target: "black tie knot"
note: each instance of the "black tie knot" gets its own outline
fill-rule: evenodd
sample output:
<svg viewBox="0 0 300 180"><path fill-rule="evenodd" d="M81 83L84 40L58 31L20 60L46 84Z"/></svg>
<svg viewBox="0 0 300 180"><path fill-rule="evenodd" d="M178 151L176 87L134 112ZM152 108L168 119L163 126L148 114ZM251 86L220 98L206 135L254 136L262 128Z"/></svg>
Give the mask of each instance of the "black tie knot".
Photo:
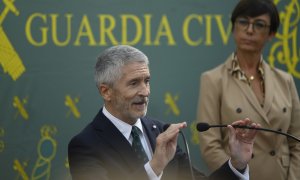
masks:
<svg viewBox="0 0 300 180"><path fill-rule="evenodd" d="M132 126L132 129L131 134L134 140L134 138L139 138L140 130L137 126Z"/></svg>

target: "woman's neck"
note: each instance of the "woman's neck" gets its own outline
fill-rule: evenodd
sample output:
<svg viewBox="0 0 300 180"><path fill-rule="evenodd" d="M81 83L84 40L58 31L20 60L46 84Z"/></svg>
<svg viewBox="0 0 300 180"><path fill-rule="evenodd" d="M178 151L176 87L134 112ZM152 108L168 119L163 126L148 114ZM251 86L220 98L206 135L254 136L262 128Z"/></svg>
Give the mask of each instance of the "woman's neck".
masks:
<svg viewBox="0 0 300 180"><path fill-rule="evenodd" d="M245 72L251 74L256 74L257 72L258 66L260 62L261 56L261 54L258 54L237 52L237 59L239 63L240 68Z"/></svg>

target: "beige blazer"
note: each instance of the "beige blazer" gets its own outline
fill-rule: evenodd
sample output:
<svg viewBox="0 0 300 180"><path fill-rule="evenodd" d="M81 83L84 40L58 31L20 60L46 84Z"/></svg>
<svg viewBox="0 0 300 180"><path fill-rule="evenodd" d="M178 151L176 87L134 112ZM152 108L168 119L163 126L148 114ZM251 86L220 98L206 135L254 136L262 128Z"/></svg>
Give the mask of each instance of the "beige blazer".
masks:
<svg viewBox="0 0 300 180"><path fill-rule="evenodd" d="M265 74L265 99L263 108L259 103L255 95L249 85L232 76L230 72L233 55L231 55L225 63L209 71L205 72L201 75L199 106L197 114L197 119L202 122L207 122L210 124L230 124L236 120L243 119L248 117L255 122L260 123L262 127L280 131L291 134L299 138L300 136L300 110L299 99L293 78L287 73L275 68L271 68L267 63L263 62L263 66ZM269 179L276 180L300 180L300 143L281 135L268 132L260 131L257 135L254 146L253 157L250 162L250 180L265 180ZM228 136L228 132L226 128L212 128L205 132L199 133L200 145L202 156L211 170L214 170L221 166L229 157Z"/></svg>

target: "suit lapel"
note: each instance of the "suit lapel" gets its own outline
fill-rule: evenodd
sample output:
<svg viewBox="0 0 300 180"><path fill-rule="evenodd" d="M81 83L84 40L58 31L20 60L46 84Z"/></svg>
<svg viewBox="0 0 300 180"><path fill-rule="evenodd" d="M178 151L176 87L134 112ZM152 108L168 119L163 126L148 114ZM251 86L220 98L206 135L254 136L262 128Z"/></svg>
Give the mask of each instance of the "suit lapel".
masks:
<svg viewBox="0 0 300 180"><path fill-rule="evenodd" d="M136 155L132 149L130 144L126 138L123 135L111 122L102 112L102 108L96 117L93 122L93 125L95 129L97 134L106 141L107 144L120 154L120 155L127 163L129 165L133 168L137 167L136 161L137 162L139 161ZM143 165L142 162L141 165Z"/></svg>
<svg viewBox="0 0 300 180"><path fill-rule="evenodd" d="M151 145L151 147L154 154L156 142L156 138L160 133L158 126L158 125L155 124L155 122L145 117L143 118L141 118L142 123L145 130L147 134L147 136Z"/></svg>
<svg viewBox="0 0 300 180"><path fill-rule="evenodd" d="M101 109L93 121L92 124L98 135L99 136L104 139L109 146L110 146L121 155L121 156L131 168L135 168L140 165L141 166L145 165L137 158L137 157L130 144L120 131L116 128L106 116L102 113L102 109ZM158 126L153 120L146 118L141 118L142 123L150 143L153 152L155 151L156 139L156 138L160 133L159 127ZM141 162L138 165L137 162Z"/></svg>

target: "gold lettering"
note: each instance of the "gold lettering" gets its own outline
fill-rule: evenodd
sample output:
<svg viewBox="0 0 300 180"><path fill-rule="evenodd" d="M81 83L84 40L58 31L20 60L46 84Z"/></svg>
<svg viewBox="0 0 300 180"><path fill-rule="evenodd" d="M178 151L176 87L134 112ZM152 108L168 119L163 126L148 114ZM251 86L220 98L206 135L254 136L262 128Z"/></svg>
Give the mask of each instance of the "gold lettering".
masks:
<svg viewBox="0 0 300 180"><path fill-rule="evenodd" d="M213 45L212 40L211 32L212 30L211 26L212 28L211 21L212 17L211 15L207 15L205 16L206 22L206 38L205 45L210 46L208 45Z"/></svg>
<svg viewBox="0 0 300 180"><path fill-rule="evenodd" d="M228 26L227 27L226 31L225 32L225 28L222 22L222 15L215 15L216 20L218 29L219 29L223 44L227 45L228 43L231 32L231 31L232 26L230 22Z"/></svg>
<svg viewBox="0 0 300 180"><path fill-rule="evenodd" d="M153 15L147 14L144 16L145 22L145 38L144 45L148 45L148 46L152 45L151 40L151 23L150 25L152 16Z"/></svg>
<svg viewBox="0 0 300 180"><path fill-rule="evenodd" d="M123 15L121 16L122 32L122 44L134 45L138 43L140 41L142 34L142 24L138 17L134 15ZM128 26L128 20L132 20L134 22L136 31L135 37L130 41L128 41L128 29L127 24Z"/></svg>
<svg viewBox="0 0 300 180"><path fill-rule="evenodd" d="M37 46L43 46L47 44L49 40L52 40L54 45L61 47L71 44L75 46L81 46L85 43L89 46L101 46L124 44L135 45L141 43L146 46L158 46L162 44L162 38L166 41L165 45L172 46L176 45L176 43L167 15L163 14L160 18L154 19L158 27L152 28L153 14L145 14L141 17L133 14L121 14L118 19L109 14L97 14L98 26L98 35L95 39L91 23L87 14L81 15L81 19L74 19L74 15L69 13L61 15L55 13L51 14L34 13L28 17L25 29L26 33L26 37L30 44ZM204 15L196 14L190 14L185 17L182 26L182 36L187 45L192 46L197 46L201 45L210 46L214 45L214 38L220 38L223 44L228 44L231 32L231 23L224 24L223 14L208 14ZM220 36L214 36L213 26L218 29ZM79 21L79 26L77 27L72 26L74 21ZM51 34L48 34L48 30L51 30ZM216 20L216 25L212 23ZM75 31L71 28L77 28ZM71 33L77 31L77 34ZM153 29L157 30L152 33ZM61 26L58 24L66 24Z"/></svg>
<svg viewBox="0 0 300 180"><path fill-rule="evenodd" d="M202 42L202 38L198 38L200 39L194 41L190 38L189 33L189 28L190 22L194 19L198 21L201 26L203 23L203 19L201 15L194 14L190 14L192 15L187 16L184 21L183 26L183 35L184 39L188 45L193 46L197 46L201 44Z"/></svg>
<svg viewBox="0 0 300 180"><path fill-rule="evenodd" d="M158 31L156 35L156 37L154 41L154 45L160 45L160 40L161 36L166 36L168 40L168 45L176 45L176 43L172 34L172 32L166 15L163 15L159 26Z"/></svg>
<svg viewBox="0 0 300 180"><path fill-rule="evenodd" d="M37 13L35 13L31 15L26 22L25 28L25 32L27 40L33 45L36 46L42 46L47 44L47 34L48 28L46 27L42 27L40 28L41 34L41 40L39 41L35 40L32 35L32 26L33 20L38 19L42 20L42 21L45 25L47 22L47 18L45 14Z"/></svg>
<svg viewBox="0 0 300 180"><path fill-rule="evenodd" d="M60 41L58 40L57 29L58 31L57 26L57 17L60 15L56 14L51 14L50 17L51 17L52 27L52 36L54 44L58 46L65 46L69 44L71 39L71 26L72 14L66 14L65 16L67 21L66 26L67 24L67 30L66 34L67 36L65 40L64 41ZM64 24L66 23L61 23Z"/></svg>
<svg viewBox="0 0 300 180"><path fill-rule="evenodd" d="M96 44L96 42L92 32L92 29L91 29L89 21L86 15L84 15L81 21L80 28L79 26L79 31L77 35L76 39L74 43L75 46L79 46L81 45L80 41L81 37L85 36L86 37L87 37L89 41L88 45L91 46L95 46Z"/></svg>
<svg viewBox="0 0 300 180"><path fill-rule="evenodd" d="M110 40L113 46L118 44L118 42L114 36L112 32L114 30L116 23L114 17L111 15L98 15L100 23L100 40L99 45L103 45L103 46L107 45L106 39L106 35ZM108 27L106 27L106 20L110 21L108 22L110 23Z"/></svg>

